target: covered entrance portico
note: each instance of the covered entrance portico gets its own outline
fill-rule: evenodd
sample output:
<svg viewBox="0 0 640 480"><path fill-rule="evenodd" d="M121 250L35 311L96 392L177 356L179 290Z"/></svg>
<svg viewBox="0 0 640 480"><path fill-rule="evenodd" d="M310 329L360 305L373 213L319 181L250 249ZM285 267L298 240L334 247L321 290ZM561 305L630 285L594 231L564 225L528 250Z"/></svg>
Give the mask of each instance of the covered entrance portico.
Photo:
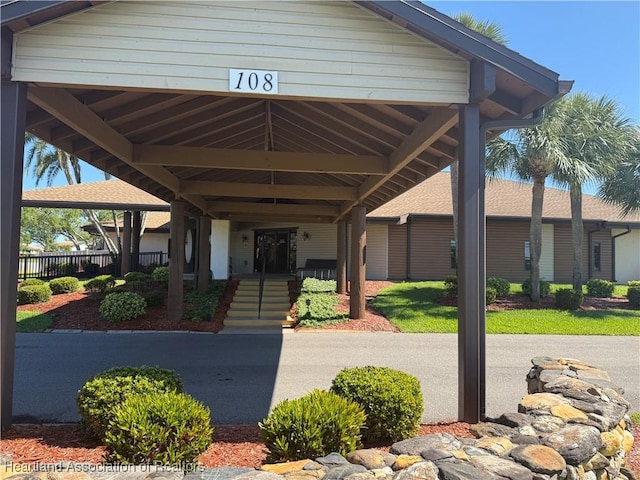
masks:
<svg viewBox="0 0 640 480"><path fill-rule="evenodd" d="M351 314L355 319L363 315L366 253L365 215L369 212L459 159L461 231L459 237L460 290L460 418L471 422L482 416L484 313L483 170L480 152L489 121L497 132L567 92L555 73L495 43L426 6L402 2L127 2L15 2L2 5L2 79L1 238L4 255L0 267L2 342L2 427L10 425L15 331L15 294L24 129L125 181L171 203L170 319L182 316L185 215L199 219L198 284L205 285L211 268L215 273L228 267L228 255L207 255L209 237L214 252L229 250L230 222L268 222L280 225L336 223L338 290L346 287L347 222L351 224L350 262ZM226 261L214 268L209 259L215 257Z"/></svg>

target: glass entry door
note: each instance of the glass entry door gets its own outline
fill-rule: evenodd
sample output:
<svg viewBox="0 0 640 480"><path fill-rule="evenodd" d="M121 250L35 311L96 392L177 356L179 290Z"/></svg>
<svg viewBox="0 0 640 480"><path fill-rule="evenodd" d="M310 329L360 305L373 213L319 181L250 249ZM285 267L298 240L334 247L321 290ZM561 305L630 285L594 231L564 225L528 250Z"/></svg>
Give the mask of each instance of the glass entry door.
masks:
<svg viewBox="0 0 640 480"><path fill-rule="evenodd" d="M264 261L266 273L291 273L295 267L295 231L288 230L264 231L254 231L255 239L254 243L255 247L254 272L260 272Z"/></svg>

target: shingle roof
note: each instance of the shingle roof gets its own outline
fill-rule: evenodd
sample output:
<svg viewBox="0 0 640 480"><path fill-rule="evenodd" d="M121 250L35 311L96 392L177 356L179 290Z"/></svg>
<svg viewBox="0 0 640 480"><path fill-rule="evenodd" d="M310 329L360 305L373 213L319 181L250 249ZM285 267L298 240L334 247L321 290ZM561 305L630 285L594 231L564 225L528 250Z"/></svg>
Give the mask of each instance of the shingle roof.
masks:
<svg viewBox="0 0 640 480"><path fill-rule="evenodd" d="M126 209L153 210L168 210L169 206L166 202L121 180L113 180L87 183L80 184L23 191L23 206L61 207L62 204L73 204L69 208L115 209L120 210Z"/></svg>
<svg viewBox="0 0 640 480"><path fill-rule="evenodd" d="M147 213L147 217L145 223L145 230L153 230L160 229L164 230L169 231L170 225L170 212L156 212L152 211ZM105 227L109 228L113 228L113 221L104 222ZM119 223L120 228L122 228L123 224L122 220L120 220Z"/></svg>
<svg viewBox="0 0 640 480"><path fill-rule="evenodd" d="M452 215L452 209L450 175L448 172L440 172L370 213L367 217L397 217L409 214L420 215ZM486 185L486 216L491 217L500 217L529 218L531 214L532 185L504 179L490 179ZM613 222L625 222L640 223L640 214L621 217L618 207L607 204L596 196L583 195L583 219ZM569 191L556 188L546 187L544 196L543 219L571 219Z"/></svg>

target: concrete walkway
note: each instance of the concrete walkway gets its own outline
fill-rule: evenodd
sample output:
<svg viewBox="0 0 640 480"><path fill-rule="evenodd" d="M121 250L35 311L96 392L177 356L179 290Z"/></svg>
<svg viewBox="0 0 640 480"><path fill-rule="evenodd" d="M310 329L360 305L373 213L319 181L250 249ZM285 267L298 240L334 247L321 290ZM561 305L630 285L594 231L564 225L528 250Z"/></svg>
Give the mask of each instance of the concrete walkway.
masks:
<svg viewBox="0 0 640 480"><path fill-rule="evenodd" d="M185 391L210 406L213 424L255 423L266 416L270 408L283 399L301 396L315 388L328 388L333 377L344 367L370 365L388 366L414 374L420 379L425 400L424 423L457 418L457 340L454 334L409 334L342 332L295 333L290 331L247 335L237 330L223 335L184 333L54 333L17 335L16 367L14 401L14 420L18 423L41 423L76 422L78 418L75 403L76 393L89 376L114 366L129 365L155 365L176 370L184 379ZM517 403L526 392L525 378L532 357L539 355L572 357L587 361L609 372L614 383L624 387L633 410L640 410L640 337L489 335L487 339L487 413L492 416L505 411L515 411Z"/></svg>

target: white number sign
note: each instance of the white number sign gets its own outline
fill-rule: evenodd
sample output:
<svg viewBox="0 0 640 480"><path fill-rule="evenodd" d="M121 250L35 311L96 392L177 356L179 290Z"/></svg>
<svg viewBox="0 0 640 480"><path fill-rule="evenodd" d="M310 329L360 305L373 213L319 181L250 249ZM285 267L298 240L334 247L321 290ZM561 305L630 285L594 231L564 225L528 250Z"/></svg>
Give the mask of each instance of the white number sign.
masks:
<svg viewBox="0 0 640 480"><path fill-rule="evenodd" d="M258 70L229 69L229 90L233 92L269 94L278 94L278 72Z"/></svg>

